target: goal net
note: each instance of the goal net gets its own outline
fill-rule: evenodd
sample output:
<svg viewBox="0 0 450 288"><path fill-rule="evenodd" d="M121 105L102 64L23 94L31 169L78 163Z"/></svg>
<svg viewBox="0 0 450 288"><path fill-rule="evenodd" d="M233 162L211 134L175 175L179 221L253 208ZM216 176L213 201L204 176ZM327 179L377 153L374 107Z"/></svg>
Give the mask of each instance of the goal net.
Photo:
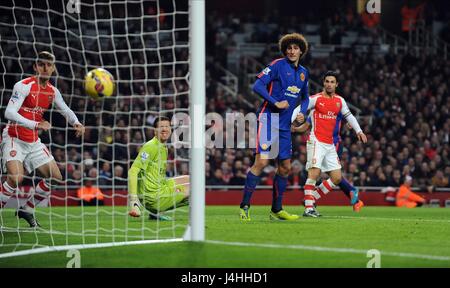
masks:
<svg viewBox="0 0 450 288"><path fill-rule="evenodd" d="M74 130L60 113L52 108L43 115L52 125L50 132L39 132L39 137L52 153L63 176L64 184L52 186L49 201L42 201L33 212L40 223L41 228L30 228L26 221L15 216L15 212L35 191L41 175L35 171L30 174L25 173L25 178L15 193L0 212L0 256L21 253L32 253L36 250L53 250L74 245L89 246L143 242L176 241L181 240L189 223L189 207L183 207L165 212L172 221L150 220L148 212L138 218L128 216L127 172L138 153L139 148L156 134L152 124L158 116L189 115L190 30L190 3L186 0L155 0L151 1L135 0L61 0L55 1L5 0L0 2L0 91L1 107L0 118L2 131L7 123L4 112L11 96L13 85L18 81L34 75L33 64L39 51L48 51L56 56L56 72L50 82L61 91L65 101L86 128L86 134L81 138L76 138ZM114 77L117 91L110 97L97 101L84 94L83 79L87 72L98 67L108 70ZM174 139L168 141L167 177L189 174L189 148L185 145L188 138ZM97 199L89 202L86 196L78 190L82 187L98 187L102 193ZM175 128L189 123L178 121L171 121ZM3 171L1 176L2 183L6 180L7 172Z"/></svg>

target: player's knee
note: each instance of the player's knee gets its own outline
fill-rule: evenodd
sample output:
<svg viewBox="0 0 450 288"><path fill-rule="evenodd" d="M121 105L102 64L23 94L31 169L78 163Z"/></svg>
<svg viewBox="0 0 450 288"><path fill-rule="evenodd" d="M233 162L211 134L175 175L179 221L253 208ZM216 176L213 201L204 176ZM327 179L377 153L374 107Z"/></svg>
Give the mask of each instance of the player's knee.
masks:
<svg viewBox="0 0 450 288"><path fill-rule="evenodd" d="M331 181L334 183L332 184L339 185L342 179L342 175L336 175L331 177Z"/></svg>
<svg viewBox="0 0 450 288"><path fill-rule="evenodd" d="M317 180L320 174L320 170L315 168L311 168L308 172L308 178L315 180Z"/></svg>
<svg viewBox="0 0 450 288"><path fill-rule="evenodd" d="M22 183L24 176L20 174L10 174L12 175L8 175L7 180L8 178L8 183L11 187L16 188Z"/></svg>
<svg viewBox="0 0 450 288"><path fill-rule="evenodd" d="M281 164L278 169L278 173L282 176L288 176L289 173L291 169L291 164L289 163L290 164L284 163L286 164Z"/></svg>

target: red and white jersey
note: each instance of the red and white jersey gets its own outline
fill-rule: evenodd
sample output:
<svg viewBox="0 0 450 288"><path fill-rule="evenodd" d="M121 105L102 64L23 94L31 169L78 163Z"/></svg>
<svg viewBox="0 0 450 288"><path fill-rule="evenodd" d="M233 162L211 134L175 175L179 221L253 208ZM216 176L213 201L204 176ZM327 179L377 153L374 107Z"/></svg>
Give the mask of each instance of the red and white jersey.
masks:
<svg viewBox="0 0 450 288"><path fill-rule="evenodd" d="M341 113L342 115L357 133L362 131L355 117L351 113L344 99L340 96L336 94L330 97L326 96L321 92L310 97L309 100L308 110L313 109L311 114L311 130L310 137L313 137L323 143L330 144L334 144L333 136L337 123L338 114ZM301 108L297 107L292 116L292 121L294 121Z"/></svg>
<svg viewBox="0 0 450 288"><path fill-rule="evenodd" d="M32 76L16 83L14 86L12 95L5 111L5 117L9 122L3 133L26 142L34 142L38 140L38 136L37 125L43 120L43 115L54 103L71 125L79 123L75 114L65 103L59 90L53 86L49 81L45 87L40 86L36 77Z"/></svg>

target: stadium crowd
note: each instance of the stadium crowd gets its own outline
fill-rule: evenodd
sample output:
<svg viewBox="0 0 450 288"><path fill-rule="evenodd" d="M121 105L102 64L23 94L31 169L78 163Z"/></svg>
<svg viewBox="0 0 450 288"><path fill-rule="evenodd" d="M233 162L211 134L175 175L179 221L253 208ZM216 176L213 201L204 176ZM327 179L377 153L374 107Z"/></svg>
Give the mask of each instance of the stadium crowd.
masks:
<svg viewBox="0 0 450 288"><path fill-rule="evenodd" d="M50 132L39 135L44 143L48 143L65 179L71 184L79 185L83 177L95 179L99 185L126 186L127 171L140 146L153 137L152 123L160 113L171 117L175 112L188 112L188 47L172 48L172 38L160 33L160 46L170 48L144 53L135 49L132 53L116 52L142 46L142 40L151 43L156 39L130 38L126 41L119 41L120 35L100 49L97 42L87 42L70 50L52 46L57 60L58 76L57 85L69 105L86 127L86 133L82 143L67 131L65 120L57 113L50 112L46 116L55 127ZM309 69L311 79L319 83L324 71L335 70L340 72L339 93L350 103L361 109L359 120L364 131L369 138L369 143L363 146L349 130L343 126L342 139L344 150L341 161L347 178L357 186L399 186L406 175L412 175L416 186L449 187L450 170L449 141L450 126L449 111L450 106L448 81L450 74L449 61L425 52L416 55L410 51L397 54L392 50L381 56L370 51L362 54L348 49L341 55L332 55L326 58L313 58L309 55L303 64ZM236 97L232 97L217 83L221 73L215 64L226 66L227 49L235 44L229 34L239 30L243 20L235 17L216 17L212 14L208 19L207 48L207 112L219 113L225 120L226 113L254 113L262 101L244 87ZM254 156L251 149L215 149L207 149L206 185L243 185ZM102 101L91 100L84 95L81 78L86 72L84 67L72 63L81 63L94 67L99 61L109 67L117 81L117 95ZM20 58L22 54L32 58L36 48L51 49L50 45L7 45L6 40L2 44L3 54L10 56L4 60L6 72L22 67L24 73L6 74L3 79L6 87L28 74L32 74L31 62ZM304 185L306 174L304 167L306 160L305 135L295 135L293 143L293 168L289 177L289 185ZM323 37L328 43L337 43L339 36L350 28L361 29L358 21L350 12L323 23L322 33L328 33L327 25L339 27ZM188 174L188 149L176 149L171 145L169 152L169 174ZM250 40L276 42L280 35L290 31L285 27L300 28L287 19L285 23L274 28L255 31ZM265 169L262 184L270 185L276 168L271 165ZM123 21L114 22L111 26L102 28L119 35L123 28ZM271 59L266 52L258 60L267 65ZM160 27L171 28L170 19L161 20ZM10 96L3 93L1 105L5 108ZM146 30L151 31L158 25L147 23ZM82 53L84 49L98 53Z"/></svg>

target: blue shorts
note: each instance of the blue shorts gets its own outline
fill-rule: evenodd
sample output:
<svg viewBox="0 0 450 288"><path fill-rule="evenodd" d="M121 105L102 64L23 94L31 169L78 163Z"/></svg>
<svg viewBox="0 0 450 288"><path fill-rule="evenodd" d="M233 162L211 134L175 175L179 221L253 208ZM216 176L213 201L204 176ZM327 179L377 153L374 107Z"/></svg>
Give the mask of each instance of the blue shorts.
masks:
<svg viewBox="0 0 450 288"><path fill-rule="evenodd" d="M259 154L266 159L274 159L278 158L280 160L291 159L292 154L292 150L291 131L279 130L279 117L275 118L269 113L262 113L259 118L257 124L256 145L255 154Z"/></svg>

